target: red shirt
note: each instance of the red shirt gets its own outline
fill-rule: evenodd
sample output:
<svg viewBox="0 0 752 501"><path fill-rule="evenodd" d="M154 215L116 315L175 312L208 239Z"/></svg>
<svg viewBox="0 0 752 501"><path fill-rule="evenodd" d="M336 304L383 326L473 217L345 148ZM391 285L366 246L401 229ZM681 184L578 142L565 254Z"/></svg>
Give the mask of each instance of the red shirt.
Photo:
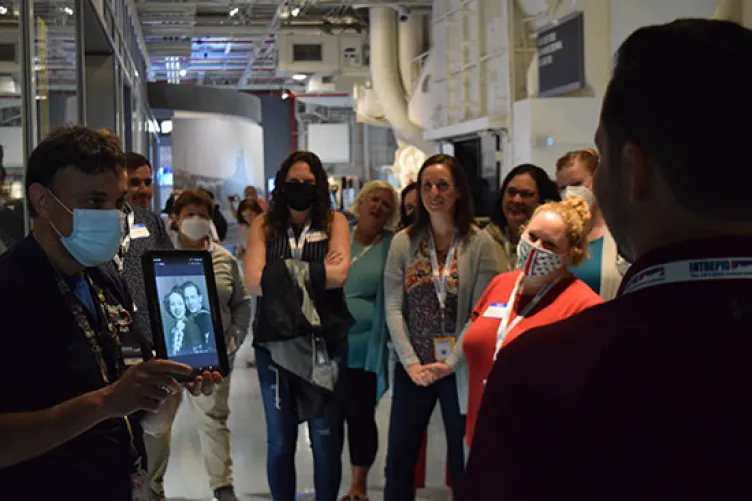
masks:
<svg viewBox="0 0 752 501"><path fill-rule="evenodd" d="M466 424L466 441L469 446L472 442L477 414L480 407L486 380L492 368L498 329L501 321L498 317L484 315L490 305L508 303L516 282L521 272L513 271L498 275L489 285L479 300L472 314L472 325L464 334L462 344L469 371L469 386L468 409ZM533 309L509 332L504 340L502 347L506 347L510 342L529 329L556 322L602 302L601 298L585 283L573 277L561 282L548 292ZM524 296L514 303L509 320L509 326L532 298L532 296Z"/></svg>
<svg viewBox="0 0 752 501"><path fill-rule="evenodd" d="M575 499L579 501L692 500L712 501L752 499L752 403L752 279L728 279L656 285L624 295L558 323L532 330L501 352L488 379L463 484L462 499L544 500ZM647 268L673 261L713 258L732 258L734 265L747 266L752 260L752 238L717 238L664 248L648 254L633 265L623 283Z"/></svg>

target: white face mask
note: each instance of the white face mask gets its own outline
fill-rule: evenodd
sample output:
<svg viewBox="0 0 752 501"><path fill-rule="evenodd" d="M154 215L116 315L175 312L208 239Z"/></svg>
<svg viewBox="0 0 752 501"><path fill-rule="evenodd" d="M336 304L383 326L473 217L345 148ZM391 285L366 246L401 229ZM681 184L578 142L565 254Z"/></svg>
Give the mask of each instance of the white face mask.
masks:
<svg viewBox="0 0 752 501"><path fill-rule="evenodd" d="M568 186L560 191L560 196L562 200L572 197L579 197L584 199L588 205L589 209L592 211L594 205L596 200L594 193L588 187L581 185L576 186Z"/></svg>
<svg viewBox="0 0 752 501"><path fill-rule="evenodd" d="M197 241L209 236L211 229L211 221L198 216L192 216L182 220L179 228L181 233L192 240Z"/></svg>
<svg viewBox="0 0 752 501"><path fill-rule="evenodd" d="M531 278L541 278L549 275L562 267L564 260L563 256L548 250L536 247L523 236L518 243L518 249L517 268L521 269L525 275Z"/></svg>

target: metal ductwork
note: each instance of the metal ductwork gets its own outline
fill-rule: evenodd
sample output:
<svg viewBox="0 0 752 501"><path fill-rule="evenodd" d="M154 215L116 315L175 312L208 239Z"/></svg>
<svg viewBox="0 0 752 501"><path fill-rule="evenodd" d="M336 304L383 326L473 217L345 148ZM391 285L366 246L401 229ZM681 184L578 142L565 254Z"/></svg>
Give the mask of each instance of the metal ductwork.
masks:
<svg viewBox="0 0 752 501"><path fill-rule="evenodd" d="M400 75L398 58L397 37L397 12L393 9L388 7L370 8L370 29L371 75L373 88L383 108L385 117L391 125L397 137L423 151L428 154L433 153L434 148L432 143L423 139L423 130L409 119L408 104L405 98L406 94Z"/></svg>

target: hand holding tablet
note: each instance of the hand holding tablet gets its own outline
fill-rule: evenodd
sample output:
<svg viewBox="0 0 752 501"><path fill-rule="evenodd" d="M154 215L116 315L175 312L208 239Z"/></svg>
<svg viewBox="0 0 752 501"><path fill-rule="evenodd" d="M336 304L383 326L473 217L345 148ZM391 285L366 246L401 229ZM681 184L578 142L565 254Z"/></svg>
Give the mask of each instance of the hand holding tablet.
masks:
<svg viewBox="0 0 752 501"><path fill-rule="evenodd" d="M229 364L221 320L211 255L205 251L170 250L147 252L143 258L144 277L157 357L182 363L194 369L188 374L173 374L178 381L194 381L189 390L202 392L203 383L215 380L212 373L217 372L225 378L229 373Z"/></svg>

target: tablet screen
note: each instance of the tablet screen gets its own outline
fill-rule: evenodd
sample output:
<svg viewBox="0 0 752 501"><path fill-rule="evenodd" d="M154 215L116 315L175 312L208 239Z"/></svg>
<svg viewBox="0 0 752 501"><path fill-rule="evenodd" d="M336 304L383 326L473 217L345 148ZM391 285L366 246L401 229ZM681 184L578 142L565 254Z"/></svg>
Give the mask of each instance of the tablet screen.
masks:
<svg viewBox="0 0 752 501"><path fill-rule="evenodd" d="M160 318L167 356L171 360L186 364L192 367L203 367L218 366L219 362L218 357L208 295L207 282L201 258L176 255L173 259L157 258L153 260L155 282L159 305Z"/></svg>

